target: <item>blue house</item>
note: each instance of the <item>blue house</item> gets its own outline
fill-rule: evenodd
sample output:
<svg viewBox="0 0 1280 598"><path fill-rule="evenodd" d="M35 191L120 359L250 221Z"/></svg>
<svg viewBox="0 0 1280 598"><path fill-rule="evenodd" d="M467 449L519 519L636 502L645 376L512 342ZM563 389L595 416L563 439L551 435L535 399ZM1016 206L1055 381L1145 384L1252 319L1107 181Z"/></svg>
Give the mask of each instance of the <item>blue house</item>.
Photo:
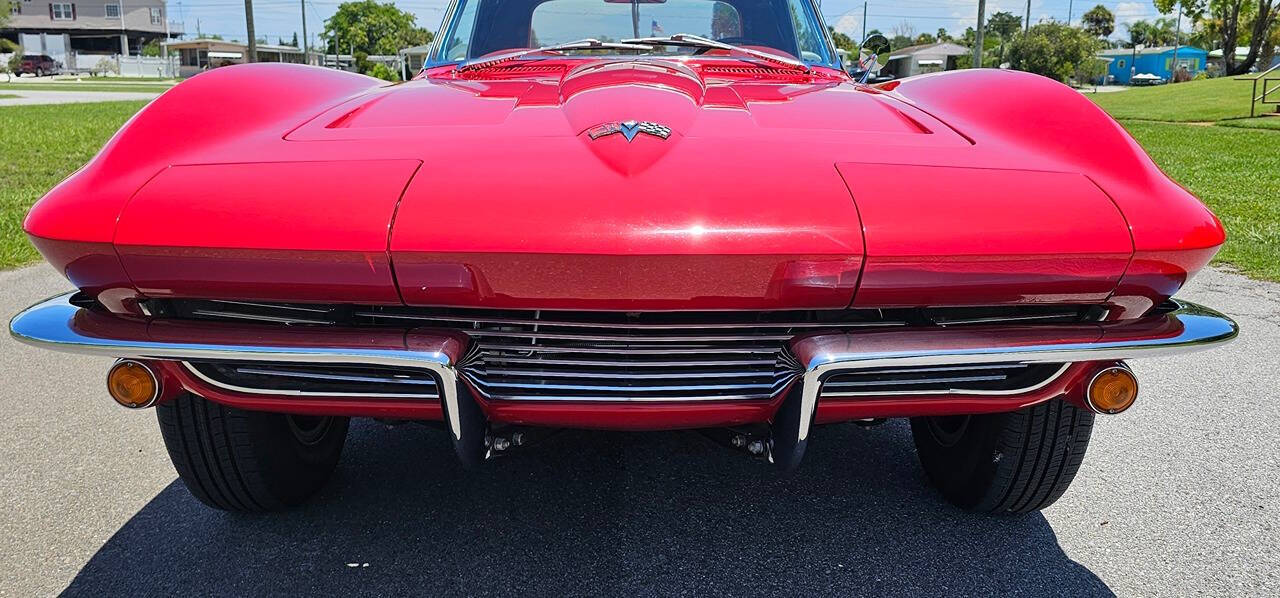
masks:
<svg viewBox="0 0 1280 598"><path fill-rule="evenodd" d="M1109 79L1116 84L1129 84L1133 75L1151 74L1167 82L1171 81L1174 75L1174 60L1175 46L1151 47L1138 50L1132 48L1104 50L1098 53L1099 57L1109 60L1108 71ZM1178 64L1187 69L1192 77L1204 70L1208 53L1204 50L1193 46L1184 45L1176 48Z"/></svg>

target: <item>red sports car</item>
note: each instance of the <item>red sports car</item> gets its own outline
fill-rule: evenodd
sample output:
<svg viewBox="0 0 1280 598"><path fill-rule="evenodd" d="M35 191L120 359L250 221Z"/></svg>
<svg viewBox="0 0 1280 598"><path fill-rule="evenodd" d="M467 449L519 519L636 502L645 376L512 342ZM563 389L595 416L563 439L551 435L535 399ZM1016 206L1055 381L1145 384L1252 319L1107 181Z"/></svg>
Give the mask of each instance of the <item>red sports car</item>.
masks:
<svg viewBox="0 0 1280 598"><path fill-rule="evenodd" d="M31 307L10 323L18 340L51 349L117 357L106 378L110 396L129 408L154 408L177 473L196 497L217 509L270 510L300 503L324 484L340 455L351 416L440 423L467 466L516 452L557 427L635 430L698 429L747 455L792 471L826 424L908 417L926 475L950 502L979 512L1018 513L1044 508L1064 493L1082 461L1096 414L1117 414L1134 403L1138 382L1122 360L1209 348L1236 336L1236 324L1212 310L1170 298L1225 241L1221 223L1196 198L1166 177L1118 124L1072 89L1036 75L992 70L939 73L871 86L849 78L812 0L454 0L424 69L410 82L393 85L357 74L296 65L252 65L216 69L177 86L139 112L90 163L45 195L24 222L32 243L80 290Z"/></svg>

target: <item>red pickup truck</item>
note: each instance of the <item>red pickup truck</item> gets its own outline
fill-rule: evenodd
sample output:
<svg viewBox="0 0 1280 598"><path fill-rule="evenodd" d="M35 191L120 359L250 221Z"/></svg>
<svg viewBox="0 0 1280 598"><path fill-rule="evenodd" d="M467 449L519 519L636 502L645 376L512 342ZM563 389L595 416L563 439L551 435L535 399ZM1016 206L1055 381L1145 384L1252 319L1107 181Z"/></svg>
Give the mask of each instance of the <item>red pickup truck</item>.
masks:
<svg viewBox="0 0 1280 598"><path fill-rule="evenodd" d="M63 64L47 55L25 55L22 59L18 70L19 74L33 74L39 77L46 75L57 74L62 71Z"/></svg>

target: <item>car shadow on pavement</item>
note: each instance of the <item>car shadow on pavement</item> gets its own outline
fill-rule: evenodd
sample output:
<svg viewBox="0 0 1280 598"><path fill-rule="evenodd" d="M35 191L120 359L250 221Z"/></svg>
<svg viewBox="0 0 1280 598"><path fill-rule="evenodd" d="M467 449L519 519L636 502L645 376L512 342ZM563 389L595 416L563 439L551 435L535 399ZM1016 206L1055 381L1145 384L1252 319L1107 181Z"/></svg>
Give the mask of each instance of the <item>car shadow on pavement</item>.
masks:
<svg viewBox="0 0 1280 598"><path fill-rule="evenodd" d="M946 505L928 488L914 457L908 428L900 421L868 430L847 424L819 429L798 474L781 478L768 466L686 432L635 434L570 431L474 473L460 470L444 432L420 426L386 427L370 421L355 422L337 476L316 499L291 513L260 516L227 514L203 507L176 480L126 523L84 566L66 590L70 595L256 595L290 593L433 594L729 594L852 594L1113 595L1097 576L1065 555L1044 516L990 517L970 515Z"/></svg>

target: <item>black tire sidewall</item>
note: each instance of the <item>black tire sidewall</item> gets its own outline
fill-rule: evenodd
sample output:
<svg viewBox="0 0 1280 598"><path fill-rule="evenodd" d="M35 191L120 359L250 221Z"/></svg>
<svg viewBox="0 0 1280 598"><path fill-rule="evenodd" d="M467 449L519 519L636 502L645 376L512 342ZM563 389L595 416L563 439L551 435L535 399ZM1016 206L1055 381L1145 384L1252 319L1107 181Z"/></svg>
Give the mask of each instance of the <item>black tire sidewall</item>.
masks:
<svg viewBox="0 0 1280 598"><path fill-rule="evenodd" d="M160 429L173 464L183 482L198 499L211 507L232 511L274 511L297 505L316 493L330 478L338 463L349 427L349 417L332 417L322 435L308 443L299 440L286 414L238 409L191 394L185 394L156 407Z"/></svg>
<svg viewBox="0 0 1280 598"><path fill-rule="evenodd" d="M305 444L296 438L285 414L245 411L253 459L261 469L264 484L278 501L286 505L296 505L318 491L329 479L338 462L349 427L349 417L333 417L324 436L314 444Z"/></svg>
<svg viewBox="0 0 1280 598"><path fill-rule="evenodd" d="M997 457L999 443L1011 413L971 416L963 435L950 447L939 442L925 417L911 418L912 433L921 464L928 478L947 500L964 509L983 510L984 503L990 500L988 496L1000 472L1001 459Z"/></svg>

